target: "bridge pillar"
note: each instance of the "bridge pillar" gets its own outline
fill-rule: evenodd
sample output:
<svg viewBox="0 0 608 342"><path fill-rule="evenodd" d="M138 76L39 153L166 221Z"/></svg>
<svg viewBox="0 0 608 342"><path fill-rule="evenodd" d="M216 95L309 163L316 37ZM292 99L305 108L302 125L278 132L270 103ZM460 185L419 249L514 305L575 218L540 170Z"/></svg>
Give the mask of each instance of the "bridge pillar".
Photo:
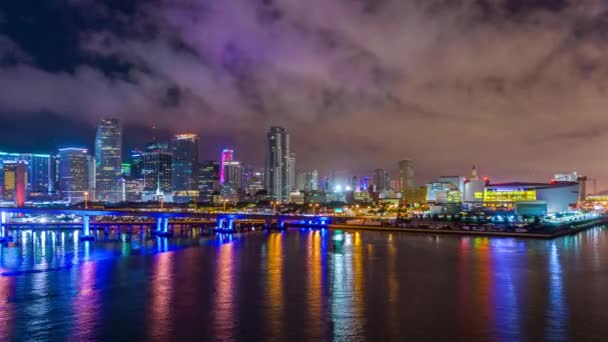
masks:
<svg viewBox="0 0 608 342"><path fill-rule="evenodd" d="M82 226L83 224L82 231L82 235L80 236L80 240L82 241L93 240L94 238L95 237L91 234L90 227L90 217L86 215L82 217Z"/></svg>
<svg viewBox="0 0 608 342"><path fill-rule="evenodd" d="M167 217L159 217L161 218L157 218L157 223L156 221L157 229L155 232L156 235L161 236L168 237L172 235L172 233L169 229L169 218Z"/></svg>
<svg viewBox="0 0 608 342"><path fill-rule="evenodd" d="M5 242L8 240L8 232L6 227L5 224L7 221L7 213L4 211L3 210L0 214L0 243Z"/></svg>

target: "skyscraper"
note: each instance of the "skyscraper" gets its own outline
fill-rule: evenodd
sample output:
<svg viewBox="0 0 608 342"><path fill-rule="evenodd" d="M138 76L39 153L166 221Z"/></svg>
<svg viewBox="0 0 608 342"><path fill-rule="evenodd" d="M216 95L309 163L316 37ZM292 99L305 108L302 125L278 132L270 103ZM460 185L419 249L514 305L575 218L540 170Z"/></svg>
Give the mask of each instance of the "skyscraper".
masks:
<svg viewBox="0 0 608 342"><path fill-rule="evenodd" d="M380 169L377 169L373 170L373 183L375 187L375 192L380 192L385 191L390 189L390 178L388 172L384 169L378 168Z"/></svg>
<svg viewBox="0 0 608 342"><path fill-rule="evenodd" d="M26 192L36 196L47 195L51 193L53 189L52 178L52 167L51 156L47 154L19 153L10 153L0 152L0 163L7 162L13 162L22 161L27 164L27 172L28 178L26 181ZM1 171L0 173L0 181L2 178Z"/></svg>
<svg viewBox="0 0 608 342"><path fill-rule="evenodd" d="M413 161L411 160L402 160L398 162L399 170L399 190L403 191L409 189L413 189L415 186L414 176L415 176Z"/></svg>
<svg viewBox="0 0 608 342"><path fill-rule="evenodd" d="M224 171L225 165L228 161L229 162L233 161L233 157L234 151L230 149L224 149L221 154L220 163L220 184L223 185L225 181L225 175Z"/></svg>
<svg viewBox="0 0 608 342"><path fill-rule="evenodd" d="M95 174L96 198L101 201L116 202L120 201L122 196L121 170L122 140L122 134L120 125L118 119L111 118L109 119L103 119L98 126L95 142L95 157L96 169Z"/></svg>
<svg viewBox="0 0 608 342"><path fill-rule="evenodd" d="M196 191L197 189L198 156L199 146L199 137L195 134L178 134L173 137L170 145L173 156L172 167L172 182L174 191Z"/></svg>
<svg viewBox="0 0 608 342"><path fill-rule="evenodd" d="M200 167L198 178L198 189L200 193L200 197L201 201L206 202L210 202L213 200L213 196L215 192L219 191L219 185L220 165L217 161L211 160L208 160L201 162Z"/></svg>
<svg viewBox="0 0 608 342"><path fill-rule="evenodd" d="M66 148L59 150L59 155L58 159L59 165L58 169L59 189L62 198L67 200L72 203L76 203L84 201L85 195L88 191L88 165L87 161L88 157L88 153L87 149L77 148Z"/></svg>
<svg viewBox="0 0 608 342"><path fill-rule="evenodd" d="M144 192L151 197L147 198L169 195L172 191L172 154L168 152L158 151L156 152L144 152L142 156L142 174L144 182Z"/></svg>
<svg viewBox="0 0 608 342"><path fill-rule="evenodd" d="M289 135L285 129L281 127L271 127L267 135L267 140L266 177L266 188L271 199L281 202L288 202L291 190L290 185L290 173L289 169L290 163L288 159L290 158L289 143Z"/></svg>
<svg viewBox="0 0 608 342"><path fill-rule="evenodd" d="M289 192L296 190L296 160L295 153L289 153L287 160L287 170L288 174L287 176Z"/></svg>
<svg viewBox="0 0 608 342"><path fill-rule="evenodd" d="M224 186L231 186L233 189L238 190L242 189L243 185L242 183L243 177L243 168L240 161L230 161L224 163Z"/></svg>

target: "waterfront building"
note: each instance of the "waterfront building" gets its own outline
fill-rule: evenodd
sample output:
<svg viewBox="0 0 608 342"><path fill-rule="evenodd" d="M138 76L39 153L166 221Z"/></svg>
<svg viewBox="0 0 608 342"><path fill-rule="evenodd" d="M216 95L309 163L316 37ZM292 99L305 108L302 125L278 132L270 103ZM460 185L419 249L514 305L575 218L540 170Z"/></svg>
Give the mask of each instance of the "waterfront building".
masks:
<svg viewBox="0 0 608 342"><path fill-rule="evenodd" d="M21 207L24 205L26 198L27 177L28 164L24 161L5 161L3 164L3 176L4 180L3 187L3 200L14 201L17 207Z"/></svg>
<svg viewBox="0 0 608 342"><path fill-rule="evenodd" d="M0 152L0 168L2 167L2 163L7 162L13 163L15 162L22 161L26 163L27 167L26 192L29 196L36 197L42 197L47 196L53 192L52 170L53 162L50 154L18 153L12 153ZM0 173L0 180L3 184L2 176Z"/></svg>
<svg viewBox="0 0 608 342"><path fill-rule="evenodd" d="M172 167L173 168L172 177L173 190L178 192L187 191L197 191L198 176L197 175L198 171L199 137L195 134L176 134L171 141L171 151L173 156Z"/></svg>
<svg viewBox="0 0 608 342"><path fill-rule="evenodd" d="M483 194L487 179L480 179L478 175L477 170L475 165L473 165L472 172L470 179L464 184L464 190L463 201L471 203L479 203L483 202Z"/></svg>
<svg viewBox="0 0 608 342"><path fill-rule="evenodd" d="M113 202L117 202L121 201L122 193L122 185L121 181L122 177L121 167L122 161L122 133L119 120L114 118L102 119L97 129L95 144L95 187L96 199L100 201Z"/></svg>
<svg viewBox="0 0 608 342"><path fill-rule="evenodd" d="M225 174L224 172L226 163L234 161L233 160L234 151L231 149L223 149L221 153L220 164L220 185L223 185L225 181Z"/></svg>
<svg viewBox="0 0 608 342"><path fill-rule="evenodd" d="M414 178L415 176L414 165L412 160L402 160L398 162L399 172L399 179L398 186L397 190L413 189L415 186L415 182Z"/></svg>
<svg viewBox="0 0 608 342"><path fill-rule="evenodd" d="M385 169L379 168L374 170L373 171L373 177L372 181L374 186L374 191L380 193L386 191L390 189L390 179L389 174Z"/></svg>
<svg viewBox="0 0 608 342"><path fill-rule="evenodd" d="M292 158L290 151L289 135L284 127L271 127L267 135L266 171L265 175L267 192L270 198L279 202L288 202L292 184L290 184L291 180L291 161L288 159Z"/></svg>
<svg viewBox="0 0 608 342"><path fill-rule="evenodd" d="M138 202L142 200L142 196L144 191L144 183L143 179L126 179L125 182L125 201L130 202Z"/></svg>
<svg viewBox="0 0 608 342"><path fill-rule="evenodd" d="M200 200L204 202L212 202L214 194L218 193L220 189L220 163L216 161L212 160L207 160L200 163L199 169L198 180L198 188L200 195Z"/></svg>
<svg viewBox="0 0 608 342"><path fill-rule="evenodd" d="M130 153L130 177L128 178L135 179L143 179L143 151L136 150L132 150Z"/></svg>
<svg viewBox="0 0 608 342"><path fill-rule="evenodd" d="M144 184L144 195L151 200L163 198L166 200L171 195L172 189L172 153L161 151L156 151L154 152L144 152L142 156L142 173Z"/></svg>
<svg viewBox="0 0 608 342"><path fill-rule="evenodd" d="M483 204L485 208L502 211L515 211L519 214L525 212L530 215L542 216L547 214L551 214L568 211L577 204L579 193L579 184L575 182L528 183L522 182L515 182L513 183L489 184L484 188L483 199Z"/></svg>
<svg viewBox="0 0 608 342"><path fill-rule="evenodd" d="M428 183L427 186L427 194L426 198L427 202L434 203L438 203L461 202L461 193L458 187L451 182L440 181Z"/></svg>
<svg viewBox="0 0 608 342"><path fill-rule="evenodd" d="M65 148L59 150L58 159L58 169L59 189L61 197L71 203L83 202L86 196L88 196L89 184L88 180L89 176L88 169L88 150L83 148Z"/></svg>
<svg viewBox="0 0 608 342"><path fill-rule="evenodd" d="M297 175L296 182L296 189L300 191L310 192L311 191L317 191L319 188L319 176L317 170L311 170L313 171L302 172Z"/></svg>
<svg viewBox="0 0 608 342"><path fill-rule="evenodd" d="M264 182L264 169L252 169L251 175L247 180L246 190L247 194L251 195L255 195L264 190L265 189Z"/></svg>
<svg viewBox="0 0 608 342"><path fill-rule="evenodd" d="M242 165L240 161L236 161L228 161L224 163L223 167L224 167L223 171L224 179L223 186L229 186L235 190L239 190L243 188L243 169Z"/></svg>

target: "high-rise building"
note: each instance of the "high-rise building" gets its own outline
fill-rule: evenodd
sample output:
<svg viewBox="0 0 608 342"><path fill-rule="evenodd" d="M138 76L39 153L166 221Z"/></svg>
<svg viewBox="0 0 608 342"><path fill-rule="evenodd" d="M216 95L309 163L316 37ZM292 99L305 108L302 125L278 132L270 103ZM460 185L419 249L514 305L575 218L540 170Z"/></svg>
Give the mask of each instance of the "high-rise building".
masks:
<svg viewBox="0 0 608 342"><path fill-rule="evenodd" d="M223 171L224 177L224 181L223 186L231 186L234 190L239 190L243 188L243 169L240 161L229 161L224 163L224 167Z"/></svg>
<svg viewBox="0 0 608 342"><path fill-rule="evenodd" d="M71 203L76 203L84 201L86 195L88 195L88 153L87 149L79 148L65 148L59 150L58 161L58 168L59 190L62 198L67 200Z"/></svg>
<svg viewBox="0 0 608 342"><path fill-rule="evenodd" d="M576 182L579 180L579 176L577 172L572 172L570 173L558 173L554 175L554 180L558 182Z"/></svg>
<svg viewBox="0 0 608 342"><path fill-rule="evenodd" d="M131 164L130 171L130 178L133 179L143 179L143 154L144 152L137 150L132 150L130 153L130 166Z"/></svg>
<svg viewBox="0 0 608 342"><path fill-rule="evenodd" d="M24 161L5 161L3 164L3 173L4 177L3 190L3 196L4 200L14 201L18 207L22 207L25 203L27 182L28 174L27 176L28 164Z"/></svg>
<svg viewBox="0 0 608 342"><path fill-rule="evenodd" d="M372 181L375 188L375 192L382 192L390 189L390 178L388 172L384 169L379 168L374 170L373 171L373 177Z"/></svg>
<svg viewBox="0 0 608 342"><path fill-rule="evenodd" d="M267 134L267 147L266 170L265 179L266 177L266 188L271 199L281 202L288 202L291 191L290 182L290 173L289 169L290 163L288 159L290 158L289 143L289 135L285 129L281 127L272 127Z"/></svg>
<svg viewBox="0 0 608 342"><path fill-rule="evenodd" d="M142 156L142 174L144 182L144 192L153 196L164 196L169 195L172 191L172 154L168 152L159 151L155 152L144 152Z"/></svg>
<svg viewBox="0 0 608 342"><path fill-rule="evenodd" d="M170 146L173 156L172 169L173 167L172 175L173 191L197 191L198 179L197 175L198 171L199 137L195 134L177 134L172 138Z"/></svg>
<svg viewBox="0 0 608 342"><path fill-rule="evenodd" d="M398 162L399 170L399 186L399 190L413 189L415 186L414 176L415 176L413 161L411 160L402 160Z"/></svg>
<svg viewBox="0 0 608 342"><path fill-rule="evenodd" d="M225 181L225 164L233 161L233 157L234 151L230 149L223 149L221 153L220 164L220 184L223 185Z"/></svg>
<svg viewBox="0 0 608 342"><path fill-rule="evenodd" d="M26 192L34 196L48 195L53 191L52 176L52 161L51 155L47 154L19 153L10 153L0 152L0 163L7 162L11 162L24 161L27 165L27 172L28 178L26 181ZM2 175L0 175L0 180L2 179Z"/></svg>
<svg viewBox="0 0 608 342"><path fill-rule="evenodd" d="M254 195L263 190L264 190L264 169L252 170L250 175L247 179L246 190L249 195Z"/></svg>
<svg viewBox="0 0 608 342"><path fill-rule="evenodd" d="M298 173L296 181L296 186L295 190L304 191L306 192L317 191L319 187L319 178L317 169L312 171Z"/></svg>
<svg viewBox="0 0 608 342"><path fill-rule="evenodd" d="M122 195L122 176L121 172L122 150L122 134L120 125L118 119L111 118L109 119L103 119L98 126L95 142L95 161L96 165L95 176L95 191L97 200L111 202L120 202Z"/></svg>
<svg viewBox="0 0 608 342"><path fill-rule="evenodd" d="M287 177L288 181L288 185L290 193L294 190L295 190L296 184L296 160L295 153L289 153L289 155L287 159L287 169L288 175Z"/></svg>
<svg viewBox="0 0 608 342"><path fill-rule="evenodd" d="M206 202L211 202L215 193L219 191L220 163L216 161L212 160L207 160L200 163L200 166L198 176L198 189L200 193L200 197L201 201Z"/></svg>

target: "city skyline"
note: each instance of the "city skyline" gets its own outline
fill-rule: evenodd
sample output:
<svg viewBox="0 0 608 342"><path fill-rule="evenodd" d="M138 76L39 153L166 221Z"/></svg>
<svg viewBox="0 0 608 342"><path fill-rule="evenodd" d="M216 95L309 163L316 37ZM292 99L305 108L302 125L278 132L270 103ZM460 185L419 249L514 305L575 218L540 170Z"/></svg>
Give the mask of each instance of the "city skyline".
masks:
<svg viewBox="0 0 608 342"><path fill-rule="evenodd" d="M608 140L602 129L606 127L603 71L608 67L603 51L607 43L598 35L606 5L588 0L568 3L562 0L469 2L388 0L369 6L364 2L313 1L310 6L283 1L266 4L243 1L213 3L208 10L220 12L194 24L192 16L203 9L204 0L181 0L191 6L155 5L133 0L121 5L82 0L39 5L34 12L29 5L7 3L0 6L0 81L5 91L0 96L0 145L8 150L32 150L58 148L67 132L76 134L70 142L94 150L87 137L102 117L118 117L133 141L125 141L125 146L138 145L154 126L172 133L188 131L205 138L200 157L208 159L226 145L239 150L249 164L263 164L265 157L259 132L274 124L290 129L302 168L348 170L358 174L377 167L392 168L396 159L410 158L416 162L419 181L434 178L442 173L455 174L475 162L493 177L504 180L528 177L539 181L560 170L575 168L582 173L596 176L603 188L607 187L602 151ZM324 16L341 18L335 26ZM144 27L155 28L149 32L138 31ZM102 31L98 22L109 23ZM227 28L225 22L239 23Z"/></svg>

